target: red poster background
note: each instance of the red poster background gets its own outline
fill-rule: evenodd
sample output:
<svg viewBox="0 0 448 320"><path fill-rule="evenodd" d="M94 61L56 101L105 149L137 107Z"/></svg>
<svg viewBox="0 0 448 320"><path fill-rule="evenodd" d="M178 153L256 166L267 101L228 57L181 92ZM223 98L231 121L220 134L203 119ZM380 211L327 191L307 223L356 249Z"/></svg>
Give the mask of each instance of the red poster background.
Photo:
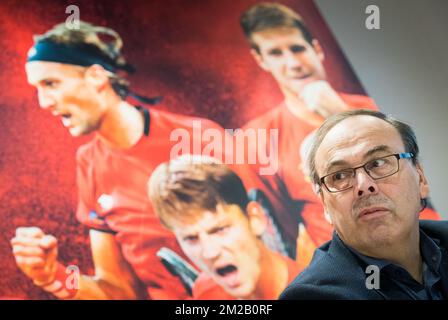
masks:
<svg viewBox="0 0 448 320"><path fill-rule="evenodd" d="M56 236L60 243L60 260L65 263L78 265L84 273L93 273L86 229L77 222L74 216L76 201L75 168L75 150L90 137L72 139L63 126L48 113L39 110L35 91L27 84L24 69L26 54L33 42L32 35L43 33L54 25L66 20L65 8L72 3L79 6L82 20L114 28L123 38L125 55L138 71L130 77L133 90L146 95L165 95L164 103L157 107L180 113L211 118L226 128L235 128L281 102L282 96L273 79L262 71L253 61L239 25L239 16L248 6L258 1L196 0L112 1L1 1L0 8L0 202L0 296L37 299L52 298L33 285L16 267L9 242L17 227L35 225ZM346 61L341 51L311 0L280 1L300 12L313 33L320 41L326 55L325 65L331 84L339 91L351 93L365 93Z"/></svg>

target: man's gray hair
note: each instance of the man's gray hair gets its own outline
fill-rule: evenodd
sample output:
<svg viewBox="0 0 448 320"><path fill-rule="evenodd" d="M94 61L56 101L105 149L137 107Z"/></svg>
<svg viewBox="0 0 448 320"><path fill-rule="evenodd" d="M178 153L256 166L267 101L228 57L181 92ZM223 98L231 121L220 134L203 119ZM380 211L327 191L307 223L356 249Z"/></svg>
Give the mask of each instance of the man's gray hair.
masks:
<svg viewBox="0 0 448 320"><path fill-rule="evenodd" d="M320 191L321 182L316 170L315 159L317 151L323 140L330 130L341 121L354 116L365 115L378 118L390 124L399 132L405 148L405 152L413 153L414 157L412 159L414 166L418 161L419 149L414 131L409 125L381 112L365 109L357 109L338 113L326 119L326 120L316 132L312 143L307 161L311 179L313 184L318 187L316 190Z"/></svg>

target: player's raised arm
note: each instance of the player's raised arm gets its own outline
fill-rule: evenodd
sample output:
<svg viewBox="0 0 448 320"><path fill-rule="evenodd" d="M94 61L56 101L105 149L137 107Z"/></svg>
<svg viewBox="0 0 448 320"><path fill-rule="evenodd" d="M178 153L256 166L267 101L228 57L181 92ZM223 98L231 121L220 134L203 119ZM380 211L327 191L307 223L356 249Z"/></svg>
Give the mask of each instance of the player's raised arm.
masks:
<svg viewBox="0 0 448 320"><path fill-rule="evenodd" d="M36 227L18 228L15 236L11 241L17 265L37 286L61 299L137 299L145 297L145 291L127 263L122 256L120 249L112 234L93 230L90 231L90 237L95 270L95 276L80 275L77 279L69 279L71 273L66 273L66 267L57 261L57 239L53 236L47 235L40 229Z"/></svg>
<svg viewBox="0 0 448 320"><path fill-rule="evenodd" d="M112 234L94 230L90 230L90 238L95 270L95 276L91 277L85 276L81 276L79 284L79 289L75 299L138 299L145 298L146 293L141 283L135 275L129 265L123 257L121 251Z"/></svg>

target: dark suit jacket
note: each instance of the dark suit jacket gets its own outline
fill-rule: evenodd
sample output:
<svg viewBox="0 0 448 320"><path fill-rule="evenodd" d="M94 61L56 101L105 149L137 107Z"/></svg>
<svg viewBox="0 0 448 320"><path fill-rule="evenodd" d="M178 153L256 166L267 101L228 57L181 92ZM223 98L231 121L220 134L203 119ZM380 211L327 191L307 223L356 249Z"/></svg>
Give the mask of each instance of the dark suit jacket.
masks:
<svg viewBox="0 0 448 320"><path fill-rule="evenodd" d="M409 299L409 296L403 292L391 281L380 275L380 289L367 289L366 284L366 279L370 274L365 274L365 264L348 249L335 234L332 240L317 249L309 266L300 274L296 278L284 291L279 298L285 300L294 300L302 299L306 300L321 299L370 299L374 300L383 299ZM441 268L444 290L444 296L448 298L448 221L420 221L420 228L432 239L441 247L442 256Z"/></svg>

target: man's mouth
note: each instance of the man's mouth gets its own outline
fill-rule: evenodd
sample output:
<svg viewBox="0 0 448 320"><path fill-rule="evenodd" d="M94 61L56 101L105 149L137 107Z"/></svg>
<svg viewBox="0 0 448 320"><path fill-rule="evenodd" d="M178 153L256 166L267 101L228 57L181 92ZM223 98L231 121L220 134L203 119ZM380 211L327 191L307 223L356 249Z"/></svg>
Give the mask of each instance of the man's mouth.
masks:
<svg viewBox="0 0 448 320"><path fill-rule="evenodd" d="M297 80L303 80L308 78L312 75L310 74L304 74L302 75L295 75L291 76L292 79Z"/></svg>
<svg viewBox="0 0 448 320"><path fill-rule="evenodd" d="M61 120L63 124L65 127L69 127L71 124L71 115L69 114L61 114L60 117L61 115Z"/></svg>
<svg viewBox="0 0 448 320"><path fill-rule="evenodd" d="M372 208L367 208L360 211L358 215L358 218L364 220L368 220L380 217L388 213L389 213L389 209L388 209L384 207L370 207Z"/></svg>
<svg viewBox="0 0 448 320"><path fill-rule="evenodd" d="M238 269L235 265L229 264L221 267L219 267L215 269L215 273L225 282L227 286L231 287L235 287L239 285Z"/></svg>

